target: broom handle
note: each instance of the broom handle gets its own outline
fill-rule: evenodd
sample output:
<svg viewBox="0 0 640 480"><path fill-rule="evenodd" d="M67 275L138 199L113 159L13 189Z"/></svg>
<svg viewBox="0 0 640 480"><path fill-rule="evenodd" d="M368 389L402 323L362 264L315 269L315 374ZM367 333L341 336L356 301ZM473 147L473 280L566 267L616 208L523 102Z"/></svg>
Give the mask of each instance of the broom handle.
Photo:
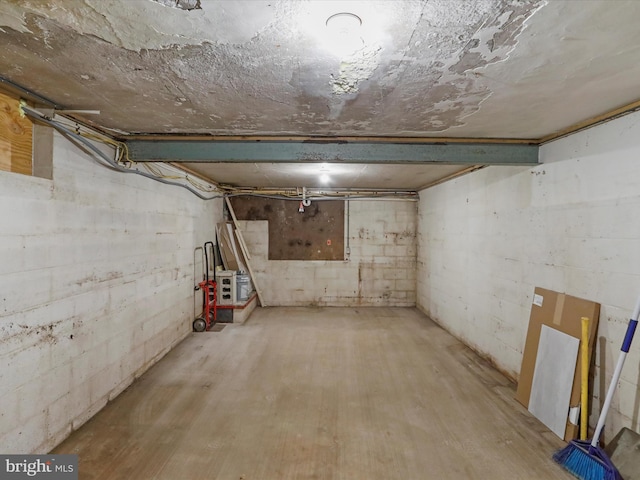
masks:
<svg viewBox="0 0 640 480"><path fill-rule="evenodd" d="M631 345L632 340L636 329L640 312L640 298L638 298L633 314L629 322L622 346L621 351L607 394L606 398L601 411L591 445L593 447L597 447L604 425L607 413L611 403L612 398L615 392L626 357Z"/></svg>
<svg viewBox="0 0 640 480"><path fill-rule="evenodd" d="M580 419L580 440L584 441L587 439L588 431L588 381L589 359L589 318L583 316L581 319L582 332L581 347L581 396Z"/></svg>

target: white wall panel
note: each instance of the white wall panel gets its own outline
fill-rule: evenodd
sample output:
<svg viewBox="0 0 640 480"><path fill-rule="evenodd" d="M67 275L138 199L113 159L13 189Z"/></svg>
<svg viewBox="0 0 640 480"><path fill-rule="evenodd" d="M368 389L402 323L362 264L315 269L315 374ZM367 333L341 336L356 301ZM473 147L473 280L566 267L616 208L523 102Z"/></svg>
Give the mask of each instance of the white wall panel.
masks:
<svg viewBox="0 0 640 480"><path fill-rule="evenodd" d="M538 286L599 302L602 306L596 356L594 417L598 415L598 400L604 395L617 358L627 321L640 290L640 224L637 220L640 207L640 114L636 113L561 139L541 147L541 165L532 168L516 167L490 167L423 191L419 203L417 306L513 377L518 377L534 287ZM606 433L611 437L622 426L638 429L640 425L639 404L640 339L635 340L616 395Z"/></svg>
<svg viewBox="0 0 640 480"><path fill-rule="evenodd" d="M251 263L258 280L266 304L270 306L301 306L305 305L336 306L415 306L416 253L415 236L417 207L415 202L351 200L349 208L350 221L349 238L351 255L347 261L268 261L268 221L241 221L240 225L251 255Z"/></svg>
<svg viewBox="0 0 640 480"><path fill-rule="evenodd" d="M46 452L89 418L190 332L194 306L193 249L214 238L214 225L221 220L222 205L219 200L204 202L183 189L165 185L134 175L124 175L99 166L57 134L55 140L53 181L0 171L0 346L0 451L7 453Z"/></svg>

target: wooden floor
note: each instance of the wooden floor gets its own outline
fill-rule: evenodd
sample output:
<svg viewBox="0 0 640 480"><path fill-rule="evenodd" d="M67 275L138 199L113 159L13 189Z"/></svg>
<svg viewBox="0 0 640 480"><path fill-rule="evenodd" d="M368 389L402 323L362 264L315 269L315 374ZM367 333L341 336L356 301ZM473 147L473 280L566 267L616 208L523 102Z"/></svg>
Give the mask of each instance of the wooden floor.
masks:
<svg viewBox="0 0 640 480"><path fill-rule="evenodd" d="M80 479L253 480L309 479L379 480L460 479L572 479L549 458L563 443L513 400L514 386L473 353L416 310L396 308L258 308L244 325L229 325L219 332L194 333L52 453L79 453Z"/></svg>

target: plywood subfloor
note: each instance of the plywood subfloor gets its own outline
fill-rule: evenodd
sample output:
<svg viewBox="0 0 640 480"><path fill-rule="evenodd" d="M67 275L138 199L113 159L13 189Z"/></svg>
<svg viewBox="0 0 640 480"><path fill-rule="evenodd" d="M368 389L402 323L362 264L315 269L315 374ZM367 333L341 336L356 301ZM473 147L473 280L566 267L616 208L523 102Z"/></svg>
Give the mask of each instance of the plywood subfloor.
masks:
<svg viewBox="0 0 640 480"><path fill-rule="evenodd" d="M396 308L258 308L244 325L230 325L221 332L192 334L146 374L53 452L80 454L80 479L248 480L321 479L411 480L418 479L573 479L550 460L552 452L564 444L514 400L514 385L416 310Z"/></svg>

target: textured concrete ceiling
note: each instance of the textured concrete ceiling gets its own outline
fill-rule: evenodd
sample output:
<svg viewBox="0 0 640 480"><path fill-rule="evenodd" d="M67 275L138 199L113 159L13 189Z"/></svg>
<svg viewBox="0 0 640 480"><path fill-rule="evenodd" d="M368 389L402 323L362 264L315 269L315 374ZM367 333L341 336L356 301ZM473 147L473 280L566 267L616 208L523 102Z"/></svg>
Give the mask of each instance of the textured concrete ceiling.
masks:
<svg viewBox="0 0 640 480"><path fill-rule="evenodd" d="M239 186L282 187L287 188L305 186L309 187L341 189L358 188L362 189L399 188L416 191L462 172L469 170L469 166L451 165L425 165L314 163L297 164L269 163L251 163L242 165L223 163L186 163L185 166L209 178L214 178L221 184Z"/></svg>
<svg viewBox="0 0 640 480"><path fill-rule="evenodd" d="M640 1L576 0L390 0L386 1L206 0L0 0L0 76L70 109L100 110L100 116L85 117L104 129L131 134L159 134L444 137L538 139L640 99ZM326 27L327 17L346 10L361 17L356 46L345 52L337 52L326 42L336 38Z"/></svg>

